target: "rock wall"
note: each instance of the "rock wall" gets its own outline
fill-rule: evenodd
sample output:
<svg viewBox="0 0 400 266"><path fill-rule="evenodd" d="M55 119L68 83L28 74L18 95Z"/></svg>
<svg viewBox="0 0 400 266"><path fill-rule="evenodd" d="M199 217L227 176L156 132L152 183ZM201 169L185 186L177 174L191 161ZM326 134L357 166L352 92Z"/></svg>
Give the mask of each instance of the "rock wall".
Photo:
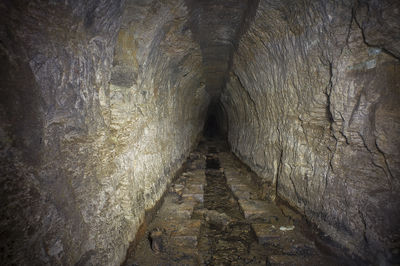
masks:
<svg viewBox="0 0 400 266"><path fill-rule="evenodd" d="M222 94L221 99L229 121L228 138L234 152L255 171L261 176L263 182L271 184L280 196L299 209L333 239L343 245L352 253L377 263L394 262L398 256L400 213L400 87L399 37L400 33L400 6L398 1L301 1L261 0L254 19L248 30L242 37L234 57L228 83Z"/></svg>
<svg viewBox="0 0 400 266"><path fill-rule="evenodd" d="M0 5L1 20L0 67L0 141L1 223L0 260L2 265L118 265L124 258L128 244L133 238L144 216L145 209L151 208L161 196L172 176L181 164L202 128L208 100L202 81L200 48L193 41L186 24L188 12L182 1L36 1L3 1Z"/></svg>

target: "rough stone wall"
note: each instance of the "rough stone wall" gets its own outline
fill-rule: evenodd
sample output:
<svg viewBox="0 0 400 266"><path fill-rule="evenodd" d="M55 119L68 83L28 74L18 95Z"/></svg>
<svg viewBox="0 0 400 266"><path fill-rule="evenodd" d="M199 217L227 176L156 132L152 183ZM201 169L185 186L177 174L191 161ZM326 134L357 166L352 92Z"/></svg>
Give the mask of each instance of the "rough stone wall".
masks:
<svg viewBox="0 0 400 266"><path fill-rule="evenodd" d="M201 69L201 55L200 48L193 40L191 32L187 26L188 11L183 1L174 0L161 2L156 0L145 3L141 1L127 1L116 47L109 94L109 102L103 100L103 105L111 107L104 110L110 112L110 129L120 151L116 159L121 169L114 174L121 183L125 195L121 200L121 207L126 209L126 217L135 225L134 232L143 220L144 210L153 207L160 198L173 174L184 161L202 129L208 105L208 95L205 90Z"/></svg>
<svg viewBox="0 0 400 266"><path fill-rule="evenodd" d="M124 258L128 244L133 238L147 208L151 207L160 197L171 177L193 144L202 126L202 115L208 100L201 84L201 74L194 71L201 63L200 50L192 41L190 31L184 29L188 13L181 1L102 1L21 1L1 1L0 86L0 171L1 223L0 260L2 265L16 264L21 265L118 265Z"/></svg>
<svg viewBox="0 0 400 266"><path fill-rule="evenodd" d="M221 97L229 122L229 141L234 152L257 172L265 183L271 183L277 190L277 194L299 209L331 237L357 255L375 262L391 262L399 244L400 204L400 81L399 43L400 30L400 6L398 1L301 1L261 0L255 17L247 32L242 37L234 57L230 77Z"/></svg>

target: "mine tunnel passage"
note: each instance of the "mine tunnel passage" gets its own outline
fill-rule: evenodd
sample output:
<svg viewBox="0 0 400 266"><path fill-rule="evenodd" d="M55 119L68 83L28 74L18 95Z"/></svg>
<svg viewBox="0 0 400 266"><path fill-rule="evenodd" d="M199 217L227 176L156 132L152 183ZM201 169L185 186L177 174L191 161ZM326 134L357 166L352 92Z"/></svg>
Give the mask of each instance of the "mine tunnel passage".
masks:
<svg viewBox="0 0 400 266"><path fill-rule="evenodd" d="M400 0L302 0L91 0L49 1L5 0L0 5L0 265L117 265L125 261L128 245L143 241L149 260L156 255L170 262L187 254L189 259L219 263L236 260L245 263L277 265L284 262L290 265L311 261L341 260L343 253L349 253L351 263L366 265L400 265L400 50ZM307 228L294 220L306 220L320 230L308 237ZM187 250L175 255L170 247L183 243ZM158 221L157 210L169 223L151 228ZM331 242L330 252L321 251L324 242Z"/></svg>

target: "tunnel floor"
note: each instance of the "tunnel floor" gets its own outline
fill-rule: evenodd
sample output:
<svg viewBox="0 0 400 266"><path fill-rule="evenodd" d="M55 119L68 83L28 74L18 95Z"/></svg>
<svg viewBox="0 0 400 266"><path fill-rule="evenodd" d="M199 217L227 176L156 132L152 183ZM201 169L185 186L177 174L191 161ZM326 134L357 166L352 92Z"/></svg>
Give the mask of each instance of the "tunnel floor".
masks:
<svg viewBox="0 0 400 266"><path fill-rule="evenodd" d="M172 184L153 220L147 226L146 237L139 241L134 249L131 248L123 265L350 265L343 260L321 248L316 236L312 234L312 230L305 225L303 217L287 206L281 204L277 205L265 197L253 180L254 174L230 152L225 141L218 140L202 140L195 151L191 153L183 172Z"/></svg>

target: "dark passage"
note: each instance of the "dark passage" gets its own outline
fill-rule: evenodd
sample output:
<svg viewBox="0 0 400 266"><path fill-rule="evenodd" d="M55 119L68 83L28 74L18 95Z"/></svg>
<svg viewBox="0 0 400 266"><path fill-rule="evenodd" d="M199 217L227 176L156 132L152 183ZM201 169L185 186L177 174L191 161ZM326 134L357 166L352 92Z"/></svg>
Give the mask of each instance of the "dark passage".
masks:
<svg viewBox="0 0 400 266"><path fill-rule="evenodd" d="M215 115L209 115L206 121L204 128L204 136L207 138L214 138L221 135L219 134L221 134L219 126L216 118Z"/></svg>
<svg viewBox="0 0 400 266"><path fill-rule="evenodd" d="M221 102L216 102L218 103L212 103L209 107L203 130L203 133L204 137L211 141L217 139L227 139L227 133L228 129L227 122L227 117L225 111Z"/></svg>

